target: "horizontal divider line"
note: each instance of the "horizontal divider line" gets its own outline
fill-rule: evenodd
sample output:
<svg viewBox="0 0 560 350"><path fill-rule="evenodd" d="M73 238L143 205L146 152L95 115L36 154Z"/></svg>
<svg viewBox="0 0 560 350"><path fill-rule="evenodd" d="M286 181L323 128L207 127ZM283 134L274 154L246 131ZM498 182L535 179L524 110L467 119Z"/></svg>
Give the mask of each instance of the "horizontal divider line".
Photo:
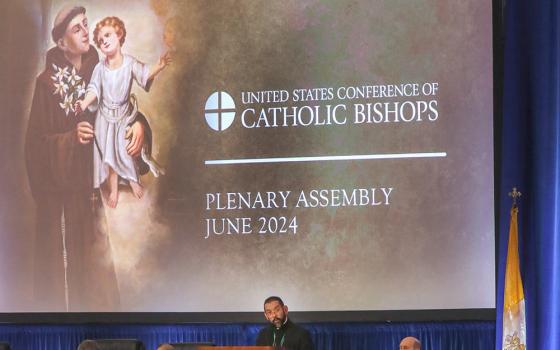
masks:
<svg viewBox="0 0 560 350"><path fill-rule="evenodd" d="M331 156L299 157L288 157L266 158L238 159L206 160L204 165L221 165L244 164L269 163L310 162L336 161L353 160L369 160L392 159L424 158L440 158L448 156L446 152L425 152L423 153L407 153L385 154L355 155Z"/></svg>

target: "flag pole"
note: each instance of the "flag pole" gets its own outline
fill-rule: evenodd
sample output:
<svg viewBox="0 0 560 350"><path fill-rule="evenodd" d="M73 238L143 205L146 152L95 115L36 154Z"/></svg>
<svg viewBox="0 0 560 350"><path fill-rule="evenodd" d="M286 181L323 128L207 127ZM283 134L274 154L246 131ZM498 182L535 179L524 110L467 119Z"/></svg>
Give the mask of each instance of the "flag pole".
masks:
<svg viewBox="0 0 560 350"><path fill-rule="evenodd" d="M516 187L513 187L512 191L508 193L508 196L512 197L513 201L512 204L512 208L517 208L517 198L521 197L522 195L522 193L518 191Z"/></svg>

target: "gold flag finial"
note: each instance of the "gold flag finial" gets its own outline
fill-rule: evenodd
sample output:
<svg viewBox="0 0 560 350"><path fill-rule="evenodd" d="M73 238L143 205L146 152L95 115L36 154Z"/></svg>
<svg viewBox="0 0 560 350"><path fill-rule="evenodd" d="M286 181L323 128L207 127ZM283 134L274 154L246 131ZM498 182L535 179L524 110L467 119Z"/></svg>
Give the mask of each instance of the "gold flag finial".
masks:
<svg viewBox="0 0 560 350"><path fill-rule="evenodd" d="M516 187L513 187L512 191L508 193L509 196L513 198L513 205L514 207L517 206L517 198L521 197L522 193L518 191Z"/></svg>

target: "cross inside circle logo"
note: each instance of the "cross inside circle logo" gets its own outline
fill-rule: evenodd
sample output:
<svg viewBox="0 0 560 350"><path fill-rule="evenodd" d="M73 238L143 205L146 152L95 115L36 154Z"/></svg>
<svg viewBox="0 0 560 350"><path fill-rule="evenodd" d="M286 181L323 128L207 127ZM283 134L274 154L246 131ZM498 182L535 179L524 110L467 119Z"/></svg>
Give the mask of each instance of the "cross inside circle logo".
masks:
<svg viewBox="0 0 560 350"><path fill-rule="evenodd" d="M210 128L217 131L222 131L230 127L234 120L235 116L235 104L233 99L228 93L221 91L217 91L210 95L206 102L205 109L205 119Z"/></svg>

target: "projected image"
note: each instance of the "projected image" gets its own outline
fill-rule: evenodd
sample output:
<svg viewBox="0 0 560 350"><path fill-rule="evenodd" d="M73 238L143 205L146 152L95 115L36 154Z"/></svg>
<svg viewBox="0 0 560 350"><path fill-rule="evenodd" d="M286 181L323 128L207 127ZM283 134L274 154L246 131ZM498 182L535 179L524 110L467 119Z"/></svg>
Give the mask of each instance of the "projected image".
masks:
<svg viewBox="0 0 560 350"><path fill-rule="evenodd" d="M292 311L494 308L494 257L491 5L469 0L452 6L440 0L383 3L367 1L139 1L132 3L101 0L69 5L63 0L21 5L29 31L16 33L13 41L27 53L9 78L25 92L10 102L10 109L21 113L21 125L14 126L15 150L2 157L16 169L7 181L23 188L23 195L3 195L2 200L19 210L2 224L0 252L6 262L0 276L18 288L0 290L0 312L57 311L168 311L193 312L260 311L263 298L279 294L289 300Z"/></svg>

